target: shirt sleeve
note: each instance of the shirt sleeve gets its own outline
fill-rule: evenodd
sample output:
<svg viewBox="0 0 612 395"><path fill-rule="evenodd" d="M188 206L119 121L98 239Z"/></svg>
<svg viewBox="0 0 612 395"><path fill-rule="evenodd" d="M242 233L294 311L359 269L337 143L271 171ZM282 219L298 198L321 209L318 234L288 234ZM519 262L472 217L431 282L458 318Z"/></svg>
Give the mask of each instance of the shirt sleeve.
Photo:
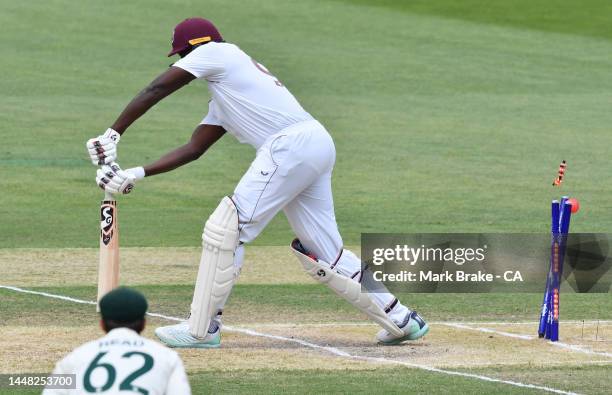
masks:
<svg viewBox="0 0 612 395"><path fill-rule="evenodd" d="M50 389L46 388L42 391L42 395L64 395L69 393L67 389ZM64 367L63 364L65 363L63 359L56 364L54 369L52 373L55 374L64 374L69 373L71 372L66 372Z"/></svg>
<svg viewBox="0 0 612 395"><path fill-rule="evenodd" d="M223 126L220 119L217 107L215 102L211 99L209 102L209 107L207 115L206 115L200 123L201 125L204 124L212 125Z"/></svg>
<svg viewBox="0 0 612 395"><path fill-rule="evenodd" d="M183 364L178 354L176 357L176 362L173 370L169 378L167 388L165 395L191 395L191 391L189 383Z"/></svg>
<svg viewBox="0 0 612 395"><path fill-rule="evenodd" d="M186 56L173 64L174 67L178 67L192 74L197 78L214 79L222 74L225 68L221 56L217 47L213 43L199 46Z"/></svg>

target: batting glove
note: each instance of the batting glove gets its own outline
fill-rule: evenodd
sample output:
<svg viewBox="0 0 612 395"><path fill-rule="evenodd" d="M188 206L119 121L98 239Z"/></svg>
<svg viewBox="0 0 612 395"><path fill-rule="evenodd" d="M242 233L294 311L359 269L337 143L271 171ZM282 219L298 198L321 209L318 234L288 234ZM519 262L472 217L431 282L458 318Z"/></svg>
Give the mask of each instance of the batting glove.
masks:
<svg viewBox="0 0 612 395"><path fill-rule="evenodd" d="M120 139L120 134L112 128L108 128L105 133L95 138L93 138L87 141L86 146L92 162L95 165L102 165L109 164L117 159L117 145Z"/></svg>
<svg viewBox="0 0 612 395"><path fill-rule="evenodd" d="M145 174L143 167L139 167L122 170L117 163L114 162L109 165L104 165L97 171L96 182L99 187L112 194L127 194L132 191L137 180L144 178Z"/></svg>

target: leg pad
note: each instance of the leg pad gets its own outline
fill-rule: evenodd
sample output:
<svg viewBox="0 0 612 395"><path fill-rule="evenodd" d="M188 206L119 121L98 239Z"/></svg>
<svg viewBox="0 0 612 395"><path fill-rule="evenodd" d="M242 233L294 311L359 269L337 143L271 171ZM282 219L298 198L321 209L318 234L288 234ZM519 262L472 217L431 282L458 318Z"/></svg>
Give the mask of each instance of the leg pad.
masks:
<svg viewBox="0 0 612 395"><path fill-rule="evenodd" d="M387 315L380 307L378 307L368 293L362 292L361 288L361 284L357 281L346 276L342 275L331 269L329 264L310 256L297 239L295 239L291 246L292 251L298 259L307 273L317 281L323 283L329 287L339 296L346 300L355 307L367 315L374 321L390 333L396 336L404 336L403 332Z"/></svg>
<svg viewBox="0 0 612 395"><path fill-rule="evenodd" d="M191 334L196 337L202 338L206 336L211 320L222 306L231 291L235 279L234 254L239 243L238 216L237 210L233 202L229 197L225 197L206 222L202 237L203 250L195 288L189 321L189 329Z"/></svg>

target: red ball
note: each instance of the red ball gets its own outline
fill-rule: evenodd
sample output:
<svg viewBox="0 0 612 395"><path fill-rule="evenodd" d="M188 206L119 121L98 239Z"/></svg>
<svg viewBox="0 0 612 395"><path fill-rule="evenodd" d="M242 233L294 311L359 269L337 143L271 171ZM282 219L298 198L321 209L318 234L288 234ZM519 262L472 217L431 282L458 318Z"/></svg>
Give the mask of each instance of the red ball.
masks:
<svg viewBox="0 0 612 395"><path fill-rule="evenodd" d="M571 198L567 201L571 206L571 213L575 213L579 211L580 206L579 201L575 198Z"/></svg>

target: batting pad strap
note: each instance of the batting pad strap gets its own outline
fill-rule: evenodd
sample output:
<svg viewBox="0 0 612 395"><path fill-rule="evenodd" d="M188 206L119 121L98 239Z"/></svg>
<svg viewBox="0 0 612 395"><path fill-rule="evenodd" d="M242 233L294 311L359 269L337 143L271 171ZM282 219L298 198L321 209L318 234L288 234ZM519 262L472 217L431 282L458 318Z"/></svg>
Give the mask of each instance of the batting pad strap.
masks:
<svg viewBox="0 0 612 395"><path fill-rule="evenodd" d="M329 264L320 260L308 256L297 239L291 244L291 249L302 265L305 271L313 278L319 282L325 284L329 287L339 296L343 298L393 335L398 336L404 336L403 332L385 313L375 302L368 293L363 293L361 289L361 283L340 274L331 269Z"/></svg>
<svg viewBox="0 0 612 395"><path fill-rule="evenodd" d="M238 215L235 205L229 197L225 197L206 222L202 237L203 249L191 309L189 324L190 333L194 336L202 338L206 336L211 319L215 315L230 294L235 279L234 254L239 242Z"/></svg>

